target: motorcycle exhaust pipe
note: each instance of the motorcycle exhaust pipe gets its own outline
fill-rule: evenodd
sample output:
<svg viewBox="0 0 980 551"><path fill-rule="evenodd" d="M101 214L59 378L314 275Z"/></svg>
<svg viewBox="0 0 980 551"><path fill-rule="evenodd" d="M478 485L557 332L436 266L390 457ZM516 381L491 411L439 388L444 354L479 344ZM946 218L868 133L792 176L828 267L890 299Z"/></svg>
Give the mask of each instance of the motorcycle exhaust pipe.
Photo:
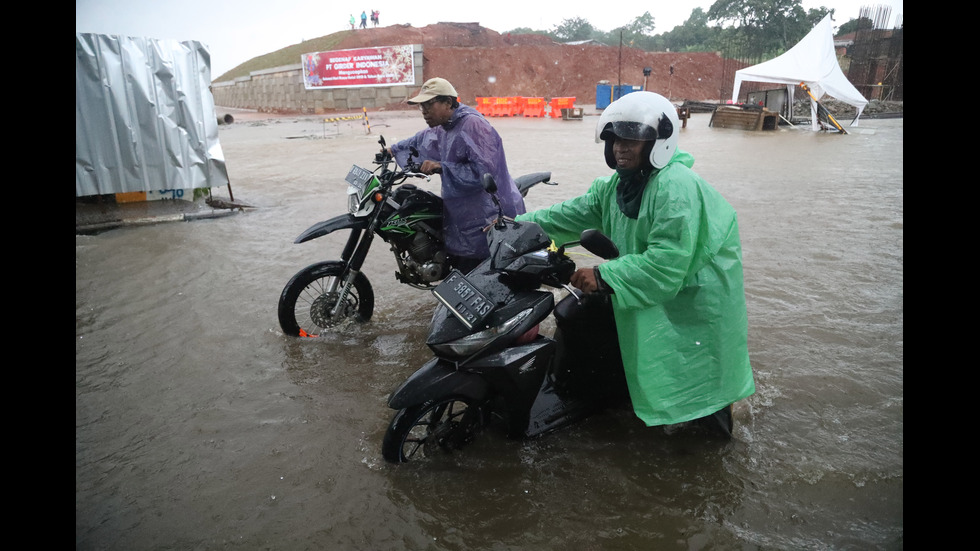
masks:
<svg viewBox="0 0 980 551"><path fill-rule="evenodd" d="M219 125L226 124L230 124L234 122L234 117L230 114L226 114L217 118L217 122Z"/></svg>

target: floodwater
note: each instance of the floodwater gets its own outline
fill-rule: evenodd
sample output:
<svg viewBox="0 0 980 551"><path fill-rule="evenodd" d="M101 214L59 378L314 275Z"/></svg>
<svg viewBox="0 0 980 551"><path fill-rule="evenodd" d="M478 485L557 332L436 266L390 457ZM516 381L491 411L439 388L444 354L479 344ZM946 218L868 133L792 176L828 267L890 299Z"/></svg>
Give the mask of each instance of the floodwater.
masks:
<svg viewBox="0 0 980 551"><path fill-rule="evenodd" d="M696 155L695 169L725 195L740 214L749 320L749 346L758 392L735 405L735 438L729 443L706 442L683 431L644 427L627 412L610 412L534 441L513 441L491 432L460 453L429 464L386 465L379 452L391 411L385 404L390 391L430 356L423 343L433 299L429 293L395 283L393 256L379 239L364 269L375 288L377 308L372 322L317 339L287 338L279 330L276 313L279 292L292 274L312 262L338 258L345 236L337 235L297 245L292 240L307 226L345 210L344 177L352 164L370 167L380 134L390 141L406 137L424 125L418 113L372 114L369 130L360 122L325 123L317 117L243 120L219 128L235 199L258 208L224 218L132 227L76 237L76 549L540 550L903 549L903 119L865 120L844 135L781 127L778 131L752 132L708 127L710 114L694 114L681 134L681 147ZM595 116L584 120L496 119L514 175L550 169L560 186L533 188L526 202L531 210L582 193L594 177L608 172L594 138Z"/></svg>

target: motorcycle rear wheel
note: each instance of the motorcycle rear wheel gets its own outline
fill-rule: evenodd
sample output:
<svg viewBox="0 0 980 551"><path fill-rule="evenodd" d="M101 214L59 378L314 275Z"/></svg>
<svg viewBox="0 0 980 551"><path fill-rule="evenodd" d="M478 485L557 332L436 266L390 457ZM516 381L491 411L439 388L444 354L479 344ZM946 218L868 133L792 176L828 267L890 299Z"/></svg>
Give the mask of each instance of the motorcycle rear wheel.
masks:
<svg viewBox="0 0 980 551"><path fill-rule="evenodd" d="M392 463L404 463L423 460L427 457L448 453L461 449L475 438L477 432L483 427L484 419L483 412L478 404L469 399L461 397L448 397L426 404L405 408L395 414L383 439L382 454L386 461Z"/></svg>
<svg viewBox="0 0 980 551"><path fill-rule="evenodd" d="M281 328L286 335L292 336L315 337L349 319L361 323L369 321L373 313L374 296L371 284L363 273L358 273L337 315L331 315L330 311L336 303L338 293L329 291L333 282L342 276L343 264L334 260L310 265L293 276L284 288L280 296L278 307L278 317Z"/></svg>

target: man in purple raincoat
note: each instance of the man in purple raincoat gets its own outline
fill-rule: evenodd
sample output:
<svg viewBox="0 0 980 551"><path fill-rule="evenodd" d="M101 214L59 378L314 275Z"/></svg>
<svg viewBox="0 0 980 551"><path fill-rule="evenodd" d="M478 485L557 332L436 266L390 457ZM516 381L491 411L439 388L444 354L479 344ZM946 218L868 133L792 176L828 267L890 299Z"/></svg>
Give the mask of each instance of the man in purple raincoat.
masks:
<svg viewBox="0 0 980 551"><path fill-rule="evenodd" d="M419 105L428 128L409 138L392 145L390 149L400 166L405 166L411 146L418 150L423 174L441 174L441 194L444 203L443 228L446 251L452 266L465 274L490 255L484 229L498 216L498 208L482 186L483 173L491 173L498 187L497 195L505 216L512 217L525 212L524 201L508 170L501 137L477 109L459 103L457 92L449 82L441 78L433 78L424 83L419 94L408 100L408 104Z"/></svg>

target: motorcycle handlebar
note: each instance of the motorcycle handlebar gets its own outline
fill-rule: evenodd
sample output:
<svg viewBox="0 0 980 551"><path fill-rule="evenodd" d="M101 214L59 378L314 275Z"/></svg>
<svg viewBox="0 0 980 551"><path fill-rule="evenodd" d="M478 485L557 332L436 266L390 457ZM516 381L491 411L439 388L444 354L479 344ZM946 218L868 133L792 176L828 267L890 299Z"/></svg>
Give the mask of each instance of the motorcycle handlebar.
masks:
<svg viewBox="0 0 980 551"><path fill-rule="evenodd" d="M431 180L430 176L427 175L423 173L417 172L407 172L407 171L402 174L407 177L418 178L423 178L429 181Z"/></svg>
<svg viewBox="0 0 980 551"><path fill-rule="evenodd" d="M430 182L430 176L420 172L421 165L412 161L412 159L418 157L419 154L415 147L411 147L407 165L403 171L399 172L397 169L397 163L394 156L389 149L383 136L379 140L381 147L381 151L375 155L374 163L383 167L383 171L393 176L393 180L400 178L423 178ZM389 171L387 167L392 161L396 162L396 171Z"/></svg>

